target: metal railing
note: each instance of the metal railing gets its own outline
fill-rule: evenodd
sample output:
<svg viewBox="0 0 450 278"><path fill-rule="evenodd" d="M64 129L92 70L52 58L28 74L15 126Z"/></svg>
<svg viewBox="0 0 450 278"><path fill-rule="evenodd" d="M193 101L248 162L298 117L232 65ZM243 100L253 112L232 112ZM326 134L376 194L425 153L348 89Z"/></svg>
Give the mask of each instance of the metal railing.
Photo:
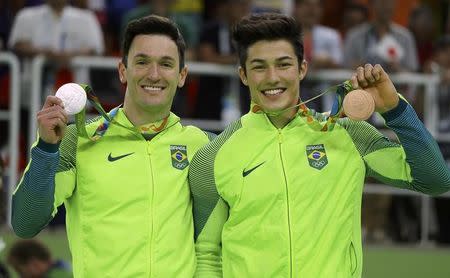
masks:
<svg viewBox="0 0 450 278"><path fill-rule="evenodd" d="M8 196L12 195L13 189L18 180L18 170L19 148L19 137L20 115L20 80L19 82L20 74L20 62L14 54L6 52L0 52L0 64L5 64L9 67L10 73L9 107L6 111L0 109L0 121L8 120L9 138L8 137L9 150L9 161L7 175L6 192ZM9 226L11 222L11 198L7 197L6 212L7 222Z"/></svg>
<svg viewBox="0 0 450 278"><path fill-rule="evenodd" d="M425 101L424 106L424 124L433 136L437 137L440 135L437 128L438 124L437 88L439 81L439 77L435 75L431 75L411 73L390 74L391 78L396 85L401 85L424 86ZM430 197L418 193L377 184L374 186L367 184L364 189L364 194L385 194L409 196L419 196L421 199L421 244L427 244L429 241L429 231L430 201ZM32 90L30 112L30 130L31 142L35 141L36 127L37 129L35 116L41 106L42 94L42 83L43 68L46 62L44 57L38 56L32 62L32 82L31 86ZM239 77L237 71L237 67L195 62L188 62L187 64L190 74L207 75L220 76L230 78L231 92L239 93ZM119 61L118 57L76 57L71 62L71 66L75 73L79 70L88 69L115 69ZM352 71L344 70L322 70L308 73L307 80L330 81L339 83L351 77ZM184 119L183 123L193 124L201 128L211 130L220 127L224 127L224 122L218 121ZM441 196L450 197L450 192ZM240 99L236 95L235 99Z"/></svg>

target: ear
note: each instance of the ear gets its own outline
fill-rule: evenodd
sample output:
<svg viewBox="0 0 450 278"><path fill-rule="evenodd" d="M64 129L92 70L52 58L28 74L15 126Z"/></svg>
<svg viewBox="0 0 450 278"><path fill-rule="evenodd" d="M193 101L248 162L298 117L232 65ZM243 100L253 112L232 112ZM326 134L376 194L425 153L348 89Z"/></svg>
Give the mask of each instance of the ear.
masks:
<svg viewBox="0 0 450 278"><path fill-rule="evenodd" d="M127 70L125 65L124 65L122 61L121 60L118 64L118 70L120 82L123 84L126 84L127 82L126 74L126 70Z"/></svg>
<svg viewBox="0 0 450 278"><path fill-rule="evenodd" d="M180 72L178 83L178 85L176 85L180 88L184 86L188 71L186 65Z"/></svg>
<svg viewBox="0 0 450 278"><path fill-rule="evenodd" d="M306 60L303 60L299 66L299 74L300 80L303 80L306 74L308 69L308 65Z"/></svg>
<svg viewBox="0 0 450 278"><path fill-rule="evenodd" d="M242 82L245 86L248 86L248 81L246 75L245 70L244 68L240 66L239 69L239 75Z"/></svg>

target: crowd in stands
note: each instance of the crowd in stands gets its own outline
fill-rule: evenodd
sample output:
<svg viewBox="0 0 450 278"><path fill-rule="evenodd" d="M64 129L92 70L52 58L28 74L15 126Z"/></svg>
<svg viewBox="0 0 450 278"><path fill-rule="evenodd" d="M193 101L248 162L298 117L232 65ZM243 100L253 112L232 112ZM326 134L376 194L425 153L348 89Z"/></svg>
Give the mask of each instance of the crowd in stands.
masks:
<svg viewBox="0 0 450 278"><path fill-rule="evenodd" d="M124 28L130 20L152 13L168 17L177 23L186 41L188 49L187 60L235 65L237 61L234 48L230 40L230 27L244 15L253 12L277 11L289 13L302 25L306 59L310 70L341 68L351 69L362 63L380 63L390 72L436 72L439 64L439 71L444 77L448 67L440 56L434 54L440 51L445 57L445 37L449 35L446 24L448 6L439 6L430 1L417 1L409 13L409 21L400 25L392 20L402 1L378 0L338 0L341 14L339 24L332 26L325 25L324 12L338 4L330 5L332 1L306 0L267 1L249 0L191 1L183 0L23 0L1 3L0 49L13 51L23 60L22 106L27 107L30 73L29 58L39 54L45 55L49 61L44 81L45 94L49 94L62 84L74 80L78 82L89 82L99 91L123 90L119 84L111 84L105 73L99 75L95 70L90 72L77 72L77 76L67 68L71 57L91 55L120 56L120 41ZM229 89L226 81L216 77L192 76L179 96L188 107L175 107L175 111L181 116L193 118L221 119L222 97ZM329 84L314 84L306 84L302 94L304 99L316 94ZM0 84L3 89L0 105L4 107L7 103L7 73L3 68L0 72ZM245 87L241 89L241 112L246 112L249 102ZM450 123L443 108L441 130L450 131ZM404 92L411 102L415 103L418 93L407 87ZM327 109L331 101L324 98L321 103L311 105L320 110Z"/></svg>
<svg viewBox="0 0 450 278"><path fill-rule="evenodd" d="M436 1L415 1L416 5L409 11L409 20L400 24L394 21L394 16L399 7L399 0L344 0L340 1L312 0L270 1L242 0L21 0L0 2L0 51L11 51L20 57L22 64L22 126L21 145L26 146L28 117L27 112L30 88L30 58L42 53L49 61L42 81L47 95L66 82L89 82L96 91L115 91L108 94L120 94L123 89L116 77L116 72L109 73L94 71L72 73L68 66L71 58L82 55L120 56L120 41L125 27L130 20L152 13L168 17L177 23L187 43L187 60L229 65L237 65L236 53L230 38L230 28L243 16L251 12L277 11L291 14L302 25L305 57L310 71L341 68L352 69L364 63L380 63L389 72L413 72L434 73L442 77L438 89L440 117L438 130L450 133L450 4ZM217 77L189 76L187 84L179 93L175 101L174 112L183 117L221 120L222 100L224 95L230 91L228 80ZM412 230L416 238L419 226L416 215L411 215L411 211L418 211L416 203L387 195L365 196L366 240L386 240L387 212L395 205L403 203L394 213L396 219L404 224L413 219L414 223L410 225L399 225L397 239L409 240ZM8 108L9 73L6 67L0 65L0 109ZM418 88L410 86L400 86L401 91L420 114L423 97ZM313 81L302 83L302 99L308 99L333 84ZM335 11L340 20L339 25L329 26L324 15L330 2L340 3L340 11ZM331 108L332 95L310 104L315 109L324 111ZM240 88L241 113L245 113L249 106L248 92L244 86ZM1 122L0 127L0 149L4 150L7 143L7 123ZM438 216L437 222L448 223L450 215ZM442 235L441 242L450 243L448 231L447 237ZM105 99L115 98L106 93ZM24 158L21 167L25 166Z"/></svg>

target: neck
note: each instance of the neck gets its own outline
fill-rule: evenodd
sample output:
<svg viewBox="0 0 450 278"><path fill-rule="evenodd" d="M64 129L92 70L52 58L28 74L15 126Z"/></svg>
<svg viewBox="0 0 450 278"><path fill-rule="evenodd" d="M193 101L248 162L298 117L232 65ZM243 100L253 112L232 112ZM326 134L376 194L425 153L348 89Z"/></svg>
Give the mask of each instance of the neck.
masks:
<svg viewBox="0 0 450 278"><path fill-rule="evenodd" d="M62 14L64 7L63 5L50 5L50 7L54 14L59 17Z"/></svg>
<svg viewBox="0 0 450 278"><path fill-rule="evenodd" d="M275 127L280 129L281 128L285 127L295 116L297 112L297 109L290 109L278 115L274 116L269 116L268 114L268 117L271 122Z"/></svg>
<svg viewBox="0 0 450 278"><path fill-rule="evenodd" d="M161 111L142 110L138 110L134 108L130 108L125 102L123 110L125 114L130 121L134 126L140 126L146 124L157 122L163 119L169 115L170 111L165 110Z"/></svg>
<svg viewBox="0 0 450 278"><path fill-rule="evenodd" d="M389 22L377 21L379 22L374 22L374 26L376 31L378 35L382 35L388 32L390 25L390 23Z"/></svg>

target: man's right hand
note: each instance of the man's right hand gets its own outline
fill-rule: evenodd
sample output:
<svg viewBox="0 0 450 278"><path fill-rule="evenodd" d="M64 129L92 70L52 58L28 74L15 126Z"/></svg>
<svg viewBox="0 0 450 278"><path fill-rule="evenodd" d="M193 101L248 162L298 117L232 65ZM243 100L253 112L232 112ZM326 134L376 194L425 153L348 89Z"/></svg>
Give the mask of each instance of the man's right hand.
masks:
<svg viewBox="0 0 450 278"><path fill-rule="evenodd" d="M64 109L62 100L55 96L47 96L46 100L41 110L37 114L38 130L40 139L47 143L55 144L62 140L66 129L68 120L68 116Z"/></svg>

